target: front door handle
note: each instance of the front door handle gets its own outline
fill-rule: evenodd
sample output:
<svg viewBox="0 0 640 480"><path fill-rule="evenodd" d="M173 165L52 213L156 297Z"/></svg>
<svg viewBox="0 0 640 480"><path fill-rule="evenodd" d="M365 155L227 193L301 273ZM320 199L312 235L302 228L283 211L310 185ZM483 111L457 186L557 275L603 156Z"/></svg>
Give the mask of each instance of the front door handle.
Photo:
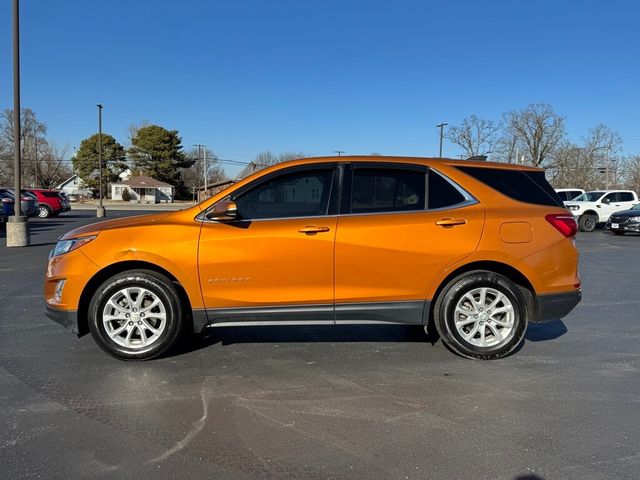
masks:
<svg viewBox="0 0 640 480"><path fill-rule="evenodd" d="M308 225L297 230L301 233L310 234L314 234L323 232L327 232L331 229L330 228L326 226L324 226Z"/></svg>
<svg viewBox="0 0 640 480"><path fill-rule="evenodd" d="M465 219L449 218L443 218L443 219L436 221L436 225L444 227L452 227L458 225L462 225L467 223Z"/></svg>

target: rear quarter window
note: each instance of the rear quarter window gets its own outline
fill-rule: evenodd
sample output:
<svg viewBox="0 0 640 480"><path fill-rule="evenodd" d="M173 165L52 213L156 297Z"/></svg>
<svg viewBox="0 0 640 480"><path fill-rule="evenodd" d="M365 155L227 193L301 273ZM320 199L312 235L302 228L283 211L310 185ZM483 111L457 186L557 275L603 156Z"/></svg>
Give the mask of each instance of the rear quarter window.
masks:
<svg viewBox="0 0 640 480"><path fill-rule="evenodd" d="M545 177L544 172L540 171L525 171L494 168L463 166L457 166L458 169L492 188L497 191L511 198L522 202L540 205L557 206L563 207L561 199L548 182Z"/></svg>

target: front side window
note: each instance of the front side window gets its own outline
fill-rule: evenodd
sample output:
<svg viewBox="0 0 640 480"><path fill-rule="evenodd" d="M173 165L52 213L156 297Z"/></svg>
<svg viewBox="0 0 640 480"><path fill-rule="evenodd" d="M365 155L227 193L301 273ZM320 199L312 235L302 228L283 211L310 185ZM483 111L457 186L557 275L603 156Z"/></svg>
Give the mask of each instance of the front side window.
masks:
<svg viewBox="0 0 640 480"><path fill-rule="evenodd" d="M357 213L395 212L425 210L425 172L417 170L385 168L356 168L353 170L350 213Z"/></svg>
<svg viewBox="0 0 640 480"><path fill-rule="evenodd" d="M612 203L618 201L616 193L610 193L603 197L602 202L603 203Z"/></svg>
<svg viewBox="0 0 640 480"><path fill-rule="evenodd" d="M265 182L233 199L236 203L239 217L243 219L269 219L326 215L328 207L334 171L332 167L323 169L305 170L278 176Z"/></svg>

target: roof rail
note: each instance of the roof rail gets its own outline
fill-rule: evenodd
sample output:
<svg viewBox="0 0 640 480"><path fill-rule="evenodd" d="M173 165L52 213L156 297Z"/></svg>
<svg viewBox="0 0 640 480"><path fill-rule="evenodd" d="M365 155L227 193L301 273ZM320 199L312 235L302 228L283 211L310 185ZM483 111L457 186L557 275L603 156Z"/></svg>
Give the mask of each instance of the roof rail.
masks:
<svg viewBox="0 0 640 480"><path fill-rule="evenodd" d="M486 161L488 157L486 156L488 155L476 155L468 158L467 159L467 160L476 161Z"/></svg>

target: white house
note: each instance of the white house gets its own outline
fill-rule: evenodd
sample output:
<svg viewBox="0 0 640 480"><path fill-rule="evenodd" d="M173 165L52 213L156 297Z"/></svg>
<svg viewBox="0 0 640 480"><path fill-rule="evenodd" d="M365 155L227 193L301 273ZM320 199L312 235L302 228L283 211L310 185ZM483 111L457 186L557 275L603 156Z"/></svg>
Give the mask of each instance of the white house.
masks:
<svg viewBox="0 0 640 480"><path fill-rule="evenodd" d="M139 176L133 176L125 180L121 180L111 184L111 198L114 200L122 200L122 195L125 190L129 190L130 200L142 203L172 203L174 198L174 187L171 185L152 178L148 176L141 175Z"/></svg>
<svg viewBox="0 0 640 480"><path fill-rule="evenodd" d="M91 196L92 192L91 189L87 188L84 184L83 180L76 174L75 174L69 178L56 187L57 189L62 191L69 195L74 195Z"/></svg>

